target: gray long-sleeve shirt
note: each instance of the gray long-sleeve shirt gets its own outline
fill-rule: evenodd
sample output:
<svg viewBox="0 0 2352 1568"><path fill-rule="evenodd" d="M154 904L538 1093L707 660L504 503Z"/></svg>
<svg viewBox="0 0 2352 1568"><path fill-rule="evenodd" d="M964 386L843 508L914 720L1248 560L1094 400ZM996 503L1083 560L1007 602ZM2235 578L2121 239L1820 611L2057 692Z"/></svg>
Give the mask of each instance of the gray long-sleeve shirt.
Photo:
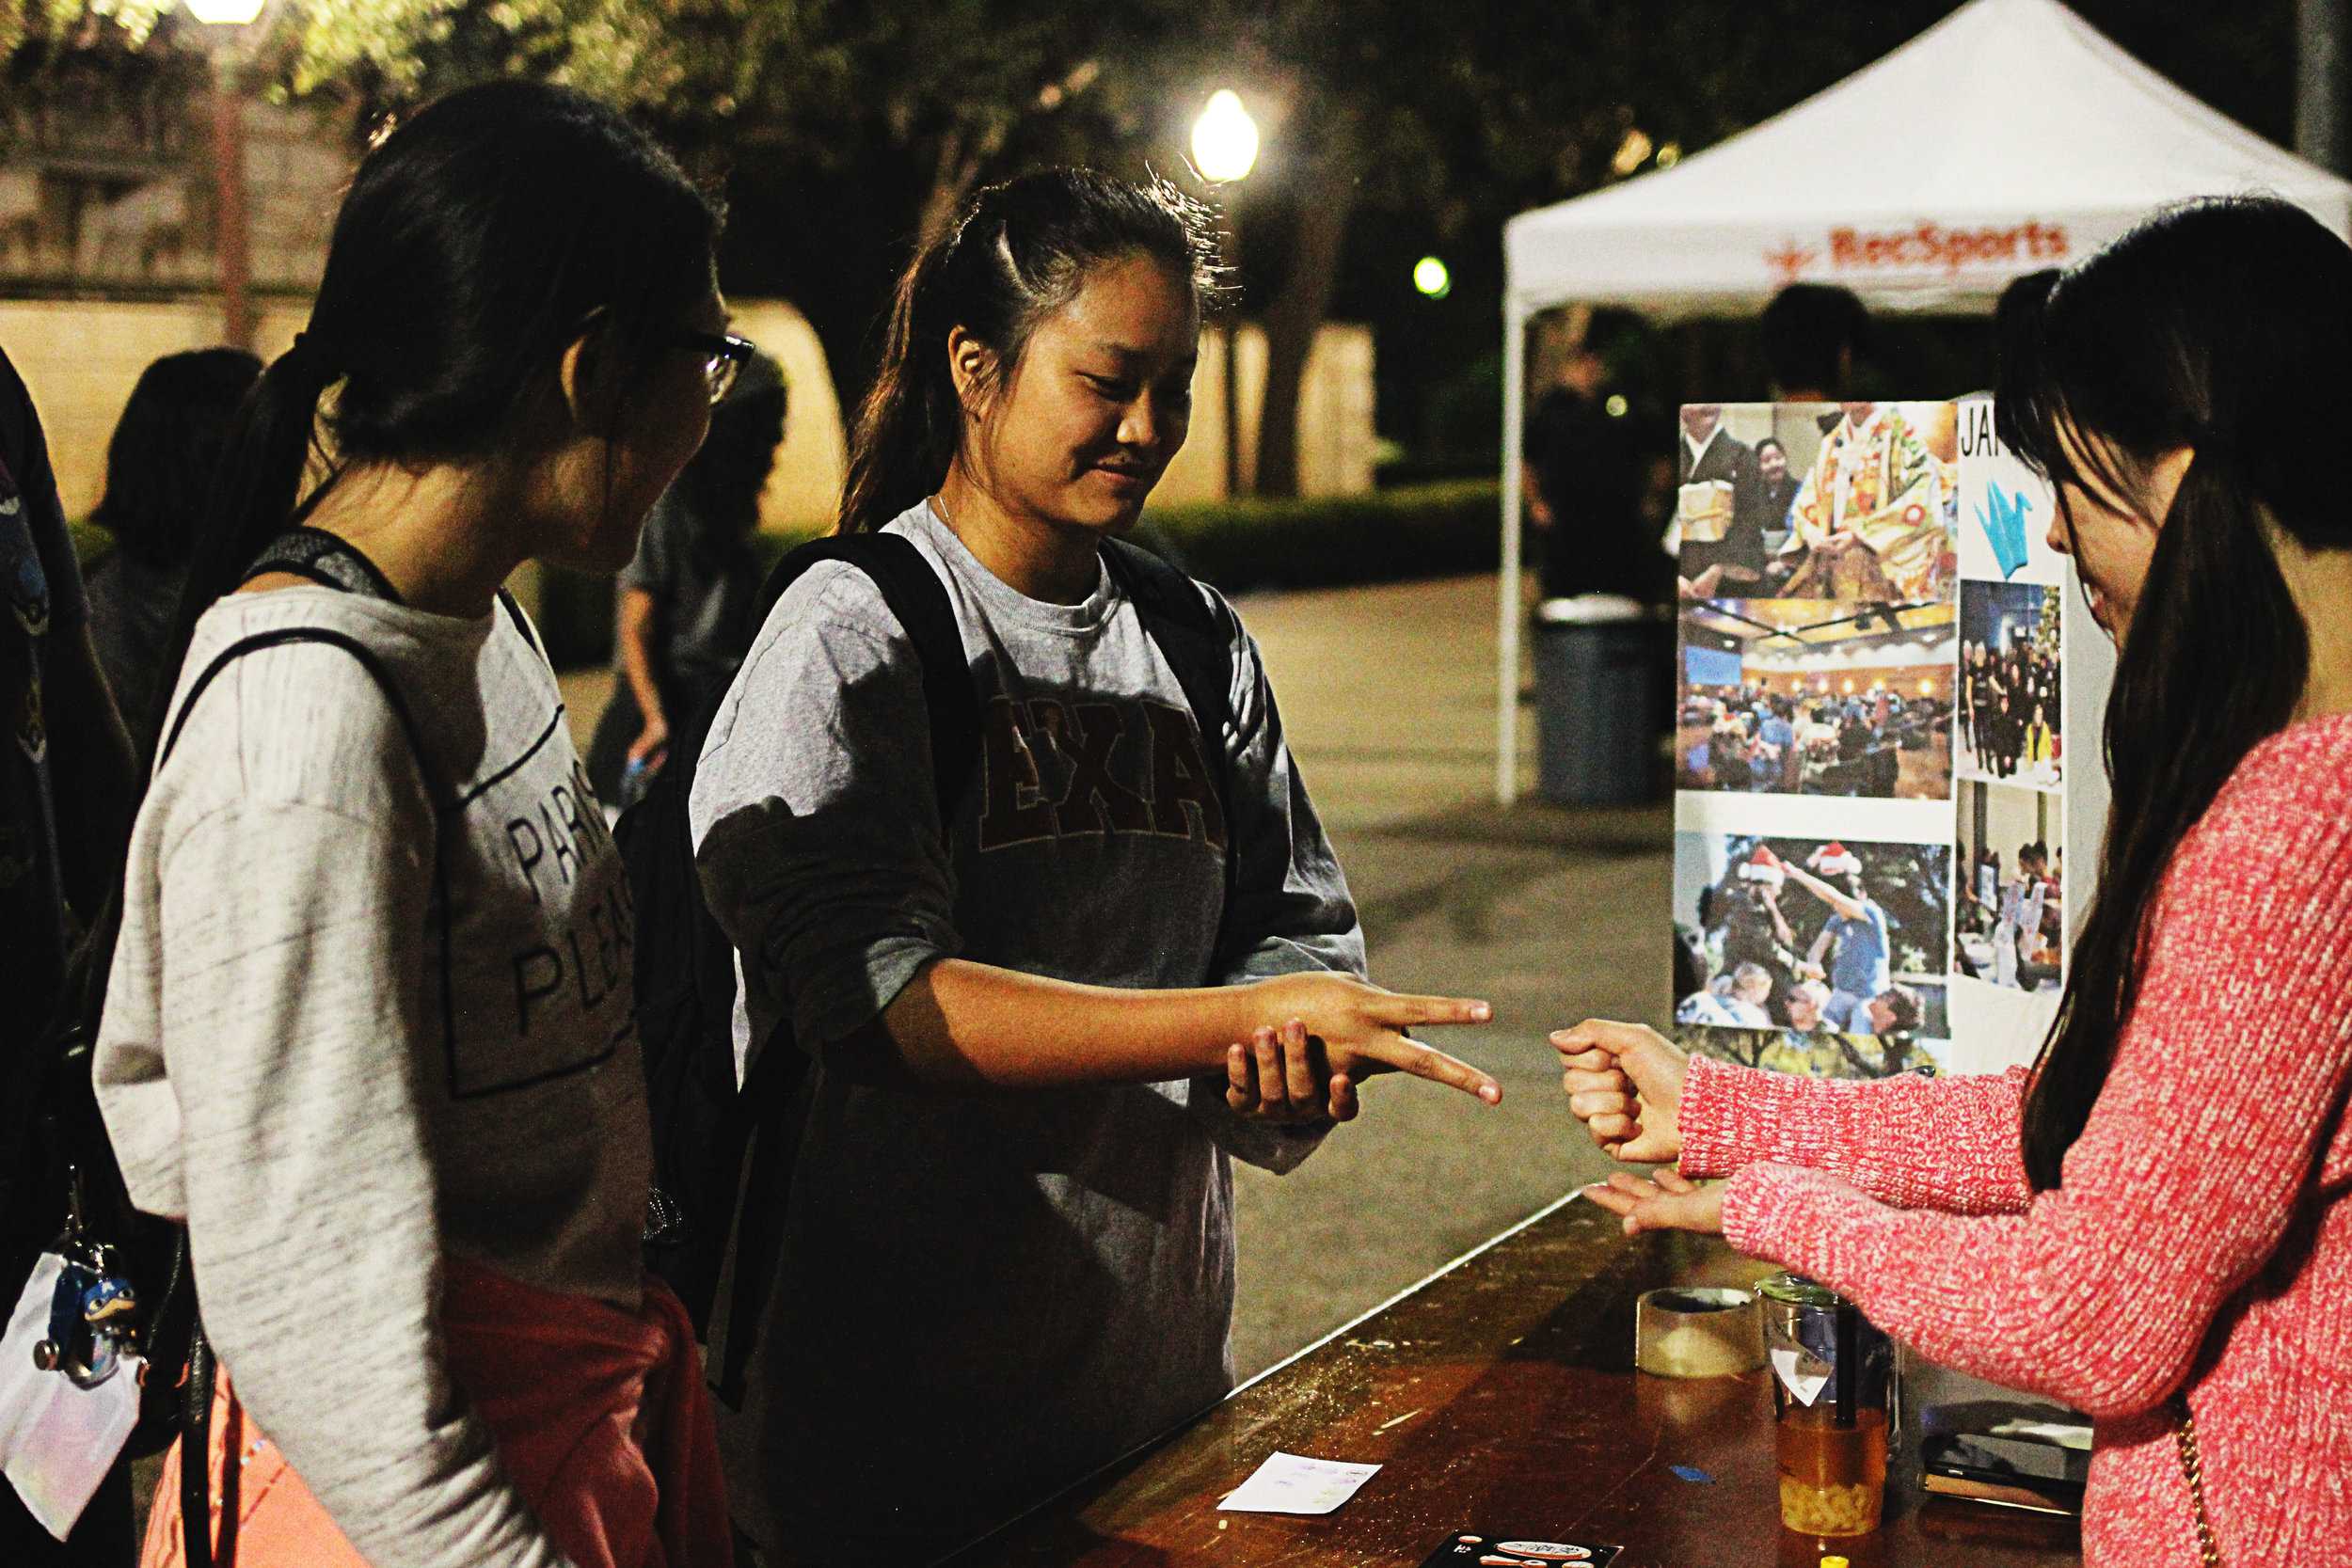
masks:
<svg viewBox="0 0 2352 1568"><path fill-rule="evenodd" d="M825 1068L824 1050L872 1021L925 965L948 955L1058 978L1134 988L1183 987L1315 968L1362 972L1362 944L1344 880L1293 768L1254 642L1233 625L1230 823L1181 686L1107 573L1081 604L1035 602L996 579L925 506L889 525L914 541L945 582L983 702L982 756L951 823L939 820L918 660L869 578L837 562L812 567L774 608L715 722L699 765L691 811L709 907L746 958L739 1044L765 1038L788 1006L798 1044L816 1057L780 1266L740 1416L721 1415L734 1507L758 1541L802 1546L831 1532L942 1536L979 1528L1211 1403L1229 1387L1234 1242L1230 1154L1284 1170L1311 1151L1320 1131L1270 1129L1232 1117L1216 1079L1025 1094L949 1094L861 1085ZM1226 853L1238 854L1236 903L1219 931Z"/></svg>
<svg viewBox="0 0 2352 1568"><path fill-rule="evenodd" d="M438 1323L442 1257L458 1254L532 1285L638 1308L649 1143L632 1005L628 891L601 816L580 773L552 672L506 613L462 621L320 587L230 596L201 621L182 688L233 641L255 633L322 630L350 638L381 657L421 727L420 760L379 686L347 650L305 641L244 654L200 693L144 802L131 843L122 927L95 1062L101 1105L134 1199L145 1210L187 1220L203 1321L241 1399L350 1540L376 1568L555 1568L565 1560L500 1468L489 1434L446 1372Z"/></svg>

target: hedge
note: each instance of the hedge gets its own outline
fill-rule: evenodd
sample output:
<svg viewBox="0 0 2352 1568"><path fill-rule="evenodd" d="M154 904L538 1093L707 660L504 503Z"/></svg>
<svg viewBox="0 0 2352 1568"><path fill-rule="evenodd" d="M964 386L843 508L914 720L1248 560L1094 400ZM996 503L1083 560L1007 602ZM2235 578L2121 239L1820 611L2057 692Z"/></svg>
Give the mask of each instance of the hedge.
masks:
<svg viewBox="0 0 2352 1568"><path fill-rule="evenodd" d="M1428 483L1339 497L1256 499L1157 509L1147 513L1136 538L1228 593L1274 588L1308 588L1411 579L1495 570L1499 563L1499 483L1483 479Z"/></svg>
<svg viewBox="0 0 2352 1568"><path fill-rule="evenodd" d="M1149 510L1133 538L1227 593L1396 581L1496 570L1499 561L1499 483L1483 479L1424 483L1348 496L1210 502ZM610 660L612 630L612 582L550 569L544 574L540 622L549 652L559 667L578 667ZM103 531L78 523L73 532L87 562L111 545ZM757 540L766 560L778 557L800 537L764 534Z"/></svg>

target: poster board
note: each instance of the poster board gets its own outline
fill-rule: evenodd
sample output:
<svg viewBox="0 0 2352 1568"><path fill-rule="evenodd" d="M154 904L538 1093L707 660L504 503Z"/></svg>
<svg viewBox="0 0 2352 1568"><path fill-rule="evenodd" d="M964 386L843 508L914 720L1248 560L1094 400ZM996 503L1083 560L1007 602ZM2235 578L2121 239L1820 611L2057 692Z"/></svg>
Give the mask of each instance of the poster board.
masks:
<svg viewBox="0 0 2352 1568"><path fill-rule="evenodd" d="M1676 713L1676 1033L1685 1046L1745 1065L1833 1077L1994 1071L2032 1059L2055 1012L2106 806L2097 739L2113 655L2076 591L2069 560L2046 542L2054 503L2048 487L1997 443L1988 399L1936 403L1686 405L1678 436L1677 569L1681 578Z"/></svg>

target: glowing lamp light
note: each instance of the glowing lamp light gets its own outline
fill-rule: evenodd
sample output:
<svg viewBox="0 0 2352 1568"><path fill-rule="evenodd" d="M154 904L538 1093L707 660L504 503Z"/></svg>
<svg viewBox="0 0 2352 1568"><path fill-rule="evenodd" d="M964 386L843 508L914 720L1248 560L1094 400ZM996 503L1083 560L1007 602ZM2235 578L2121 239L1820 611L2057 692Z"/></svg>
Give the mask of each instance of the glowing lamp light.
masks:
<svg viewBox="0 0 2352 1568"><path fill-rule="evenodd" d="M1922 679L1919 683L1919 693L1923 696L1932 695L1935 689L1935 683L1931 679Z"/></svg>
<svg viewBox="0 0 2352 1568"><path fill-rule="evenodd" d="M1440 258L1434 255L1425 255L1415 263L1412 273L1414 287L1424 297L1434 300L1442 300L1450 294L1452 286L1449 269Z"/></svg>
<svg viewBox="0 0 2352 1568"><path fill-rule="evenodd" d="M1856 689L1855 681L1849 679L1843 683L1843 694L1853 695Z"/></svg>
<svg viewBox="0 0 2352 1568"><path fill-rule="evenodd" d="M1629 128L1613 159L1612 169L1620 177L1629 176L1638 170L1651 156L1653 150L1652 139L1639 128Z"/></svg>
<svg viewBox="0 0 2352 1568"><path fill-rule="evenodd" d="M187 8L197 21L207 25L244 26L255 22L265 8L266 0L187 0Z"/></svg>
<svg viewBox="0 0 2352 1568"><path fill-rule="evenodd" d="M1604 405L1607 415L1612 418L1622 418L1629 411L1629 404L1624 394L1612 394L1606 401Z"/></svg>
<svg viewBox="0 0 2352 1568"><path fill-rule="evenodd" d="M1245 179L1254 166L1260 150L1260 132L1236 92L1221 88L1214 93L1193 127L1191 144L1194 161L1201 175L1213 183L1223 184Z"/></svg>

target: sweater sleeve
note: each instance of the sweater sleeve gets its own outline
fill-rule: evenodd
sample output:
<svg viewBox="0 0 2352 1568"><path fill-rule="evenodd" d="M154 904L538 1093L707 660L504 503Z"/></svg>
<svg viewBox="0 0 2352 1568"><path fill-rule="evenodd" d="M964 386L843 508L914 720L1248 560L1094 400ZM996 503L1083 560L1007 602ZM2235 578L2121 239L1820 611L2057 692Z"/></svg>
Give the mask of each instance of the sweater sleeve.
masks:
<svg viewBox="0 0 2352 1568"><path fill-rule="evenodd" d="M1218 984L1233 985L1287 974L1332 970L1360 976L1365 973L1364 946L1357 912L1343 872L1285 743L1281 721L1256 643L1219 598L1215 606L1234 628L1233 734L1227 737L1232 777L1229 853L1236 857L1232 903L1223 920L1216 961ZM1282 1174L1295 1167L1312 1152L1331 1127L1327 1121L1279 1127L1234 1116L1225 1101L1222 1077L1196 1079L1190 1102L1213 1139L1234 1158Z"/></svg>
<svg viewBox="0 0 2352 1568"><path fill-rule="evenodd" d="M870 578L850 566L821 562L791 586L771 614L706 743L691 790L690 811L698 870L712 916L771 992L790 999L797 1044L815 1053L872 1022L924 967L961 946L953 922L956 883L938 805L919 661Z"/></svg>
<svg viewBox="0 0 2352 1568"><path fill-rule="evenodd" d="M456 1561L555 1568L566 1561L503 1473L488 1433L447 1375L439 1325L441 1246L427 1133L424 958L430 891L430 823L367 820L310 803L246 799L202 816L172 846L162 882L163 1053L181 1110L187 1221L204 1325L243 1402L357 1548L377 1568L429 1568Z"/></svg>
<svg viewBox="0 0 2352 1568"><path fill-rule="evenodd" d="M1978 1218L1899 1211L1872 1199L1834 1176L1776 1164L1755 1164L1733 1178L1723 1198L1725 1236L1743 1251L1776 1259L1848 1294L1881 1326L1938 1360L2003 1384L2046 1393L2104 1418L2153 1408L2185 1380L2218 1312L2263 1267L2311 1195L2352 1072L2352 984L2343 965L2342 933L2352 915L2352 831L2334 799L2306 804L2288 789L2226 792L2177 854L2156 908L2139 995L2087 1126L2063 1161L2061 1187L2037 1195L2024 1213Z"/></svg>
<svg viewBox="0 0 2352 1568"><path fill-rule="evenodd" d="M1805 1166L1838 1176L1871 1196L1896 1207L1979 1215L2021 1212L2031 1196L2022 1157L2021 1124L2026 1072L1933 1079L1908 1074L1868 1082L1820 1081L1692 1057L1677 1119L1682 1136L1681 1172L1695 1179L1731 1176L1748 1165L1767 1162Z"/></svg>

